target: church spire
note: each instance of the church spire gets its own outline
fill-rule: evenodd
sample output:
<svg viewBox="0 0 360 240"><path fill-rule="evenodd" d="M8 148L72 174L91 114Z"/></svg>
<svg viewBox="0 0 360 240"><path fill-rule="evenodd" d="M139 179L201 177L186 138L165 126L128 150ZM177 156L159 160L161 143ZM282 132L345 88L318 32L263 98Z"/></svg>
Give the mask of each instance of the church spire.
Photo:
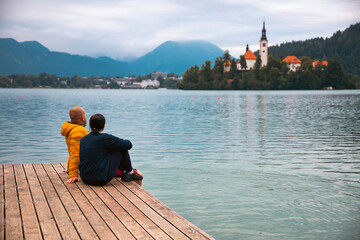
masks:
<svg viewBox="0 0 360 240"><path fill-rule="evenodd" d="M265 21L264 19L263 24L262 35L261 40L266 40L267 42L266 32L265 25Z"/></svg>

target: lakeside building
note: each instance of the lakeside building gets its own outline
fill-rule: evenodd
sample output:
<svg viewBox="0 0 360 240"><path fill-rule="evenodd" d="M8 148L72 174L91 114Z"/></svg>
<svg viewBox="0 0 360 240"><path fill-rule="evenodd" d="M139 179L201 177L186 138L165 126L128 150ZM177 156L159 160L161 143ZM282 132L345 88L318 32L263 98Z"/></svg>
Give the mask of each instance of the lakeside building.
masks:
<svg viewBox="0 0 360 240"><path fill-rule="evenodd" d="M230 60L226 60L228 61L224 62L224 73L229 72L230 72L231 68L231 64Z"/></svg>
<svg viewBox="0 0 360 240"><path fill-rule="evenodd" d="M142 88L159 88L160 84L161 83L157 80L153 80L149 79L147 80L142 80L141 85Z"/></svg>
<svg viewBox="0 0 360 240"><path fill-rule="evenodd" d="M328 66L328 62L324 60L320 62L319 60L315 60L315 62L314 60L312 64L313 68L314 68L318 66L322 67L320 68L327 67Z"/></svg>
<svg viewBox="0 0 360 240"><path fill-rule="evenodd" d="M301 65L301 61L295 56L288 56L281 61L287 63L288 67L289 67L290 71L295 71L299 68L300 68Z"/></svg>
<svg viewBox="0 0 360 240"><path fill-rule="evenodd" d="M249 70L253 69L256 61L256 57L254 53L250 50L248 45L247 43L246 52L244 55L244 57L246 61L246 69L244 69L245 70ZM241 64L239 59L237 62L237 70L242 70L241 68Z"/></svg>

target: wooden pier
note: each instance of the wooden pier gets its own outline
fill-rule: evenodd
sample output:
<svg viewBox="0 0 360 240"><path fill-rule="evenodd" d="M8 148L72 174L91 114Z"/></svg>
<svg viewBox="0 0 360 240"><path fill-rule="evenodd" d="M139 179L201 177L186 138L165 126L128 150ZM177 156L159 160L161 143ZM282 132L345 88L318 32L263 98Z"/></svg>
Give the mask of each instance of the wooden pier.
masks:
<svg viewBox="0 0 360 240"><path fill-rule="evenodd" d="M115 178L108 184L102 187L88 186L81 182L70 184L65 183L68 177L63 171L66 165L61 163L17 164L0 165L0 239L107 239L142 239L213 239L212 237L176 213L137 184L133 182L127 183Z"/></svg>

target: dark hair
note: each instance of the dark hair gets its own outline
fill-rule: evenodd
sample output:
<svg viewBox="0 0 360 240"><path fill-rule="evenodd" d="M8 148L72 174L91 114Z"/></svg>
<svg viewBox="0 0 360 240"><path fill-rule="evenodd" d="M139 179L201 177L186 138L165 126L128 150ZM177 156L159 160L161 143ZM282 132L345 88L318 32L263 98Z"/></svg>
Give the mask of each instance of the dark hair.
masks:
<svg viewBox="0 0 360 240"><path fill-rule="evenodd" d="M89 121L91 132L95 134L97 133L104 128L105 124L105 117L101 114L96 114L92 115Z"/></svg>

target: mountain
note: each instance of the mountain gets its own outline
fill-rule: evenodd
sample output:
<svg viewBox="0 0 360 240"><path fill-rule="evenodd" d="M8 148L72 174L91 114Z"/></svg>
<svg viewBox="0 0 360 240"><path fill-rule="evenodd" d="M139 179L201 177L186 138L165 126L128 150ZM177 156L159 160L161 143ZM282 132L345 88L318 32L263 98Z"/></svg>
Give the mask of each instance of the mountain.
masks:
<svg viewBox="0 0 360 240"><path fill-rule="evenodd" d="M338 31L329 38L315 38L303 41L293 41L274 46L269 47L269 54L271 54L277 58L283 58L289 55L294 55L298 57L303 56L307 56L313 59L318 59L329 60L333 58L339 61L343 65L345 72L356 75L359 80L360 76L360 23L356 23L343 31Z"/></svg>
<svg viewBox="0 0 360 240"><path fill-rule="evenodd" d="M133 73L133 69L129 63L116 61L106 57L92 58L87 56L73 55L65 53L51 51L39 43L35 41L22 42L20 43L13 39L8 38L6 39L0 39L0 74L4 75L13 74L38 74L42 72L50 74L56 74L62 76L72 76L76 75L85 76L92 76L102 75L106 76L127 75Z"/></svg>
<svg viewBox="0 0 360 240"><path fill-rule="evenodd" d="M171 73L181 74L189 67L196 64L201 65L204 61L209 60L213 61L217 56L223 55L223 50L212 44L204 41L175 42L169 41L164 43L148 54L131 62L122 62L106 57L93 58L91 57L51 51L36 41L20 42L10 38L5 39L0 39L0 75L19 74L38 74L42 72L64 76L72 76L76 75L85 76L113 76L144 75L154 71L159 71Z"/></svg>
<svg viewBox="0 0 360 240"><path fill-rule="evenodd" d="M140 75L142 75L155 71L153 70L171 73L181 74L186 71L186 69L194 65L199 65L199 66L208 60L213 61L219 56L223 55L224 51L215 45L205 41L189 41L181 42L167 41L155 49L151 52L131 62L131 63Z"/></svg>

